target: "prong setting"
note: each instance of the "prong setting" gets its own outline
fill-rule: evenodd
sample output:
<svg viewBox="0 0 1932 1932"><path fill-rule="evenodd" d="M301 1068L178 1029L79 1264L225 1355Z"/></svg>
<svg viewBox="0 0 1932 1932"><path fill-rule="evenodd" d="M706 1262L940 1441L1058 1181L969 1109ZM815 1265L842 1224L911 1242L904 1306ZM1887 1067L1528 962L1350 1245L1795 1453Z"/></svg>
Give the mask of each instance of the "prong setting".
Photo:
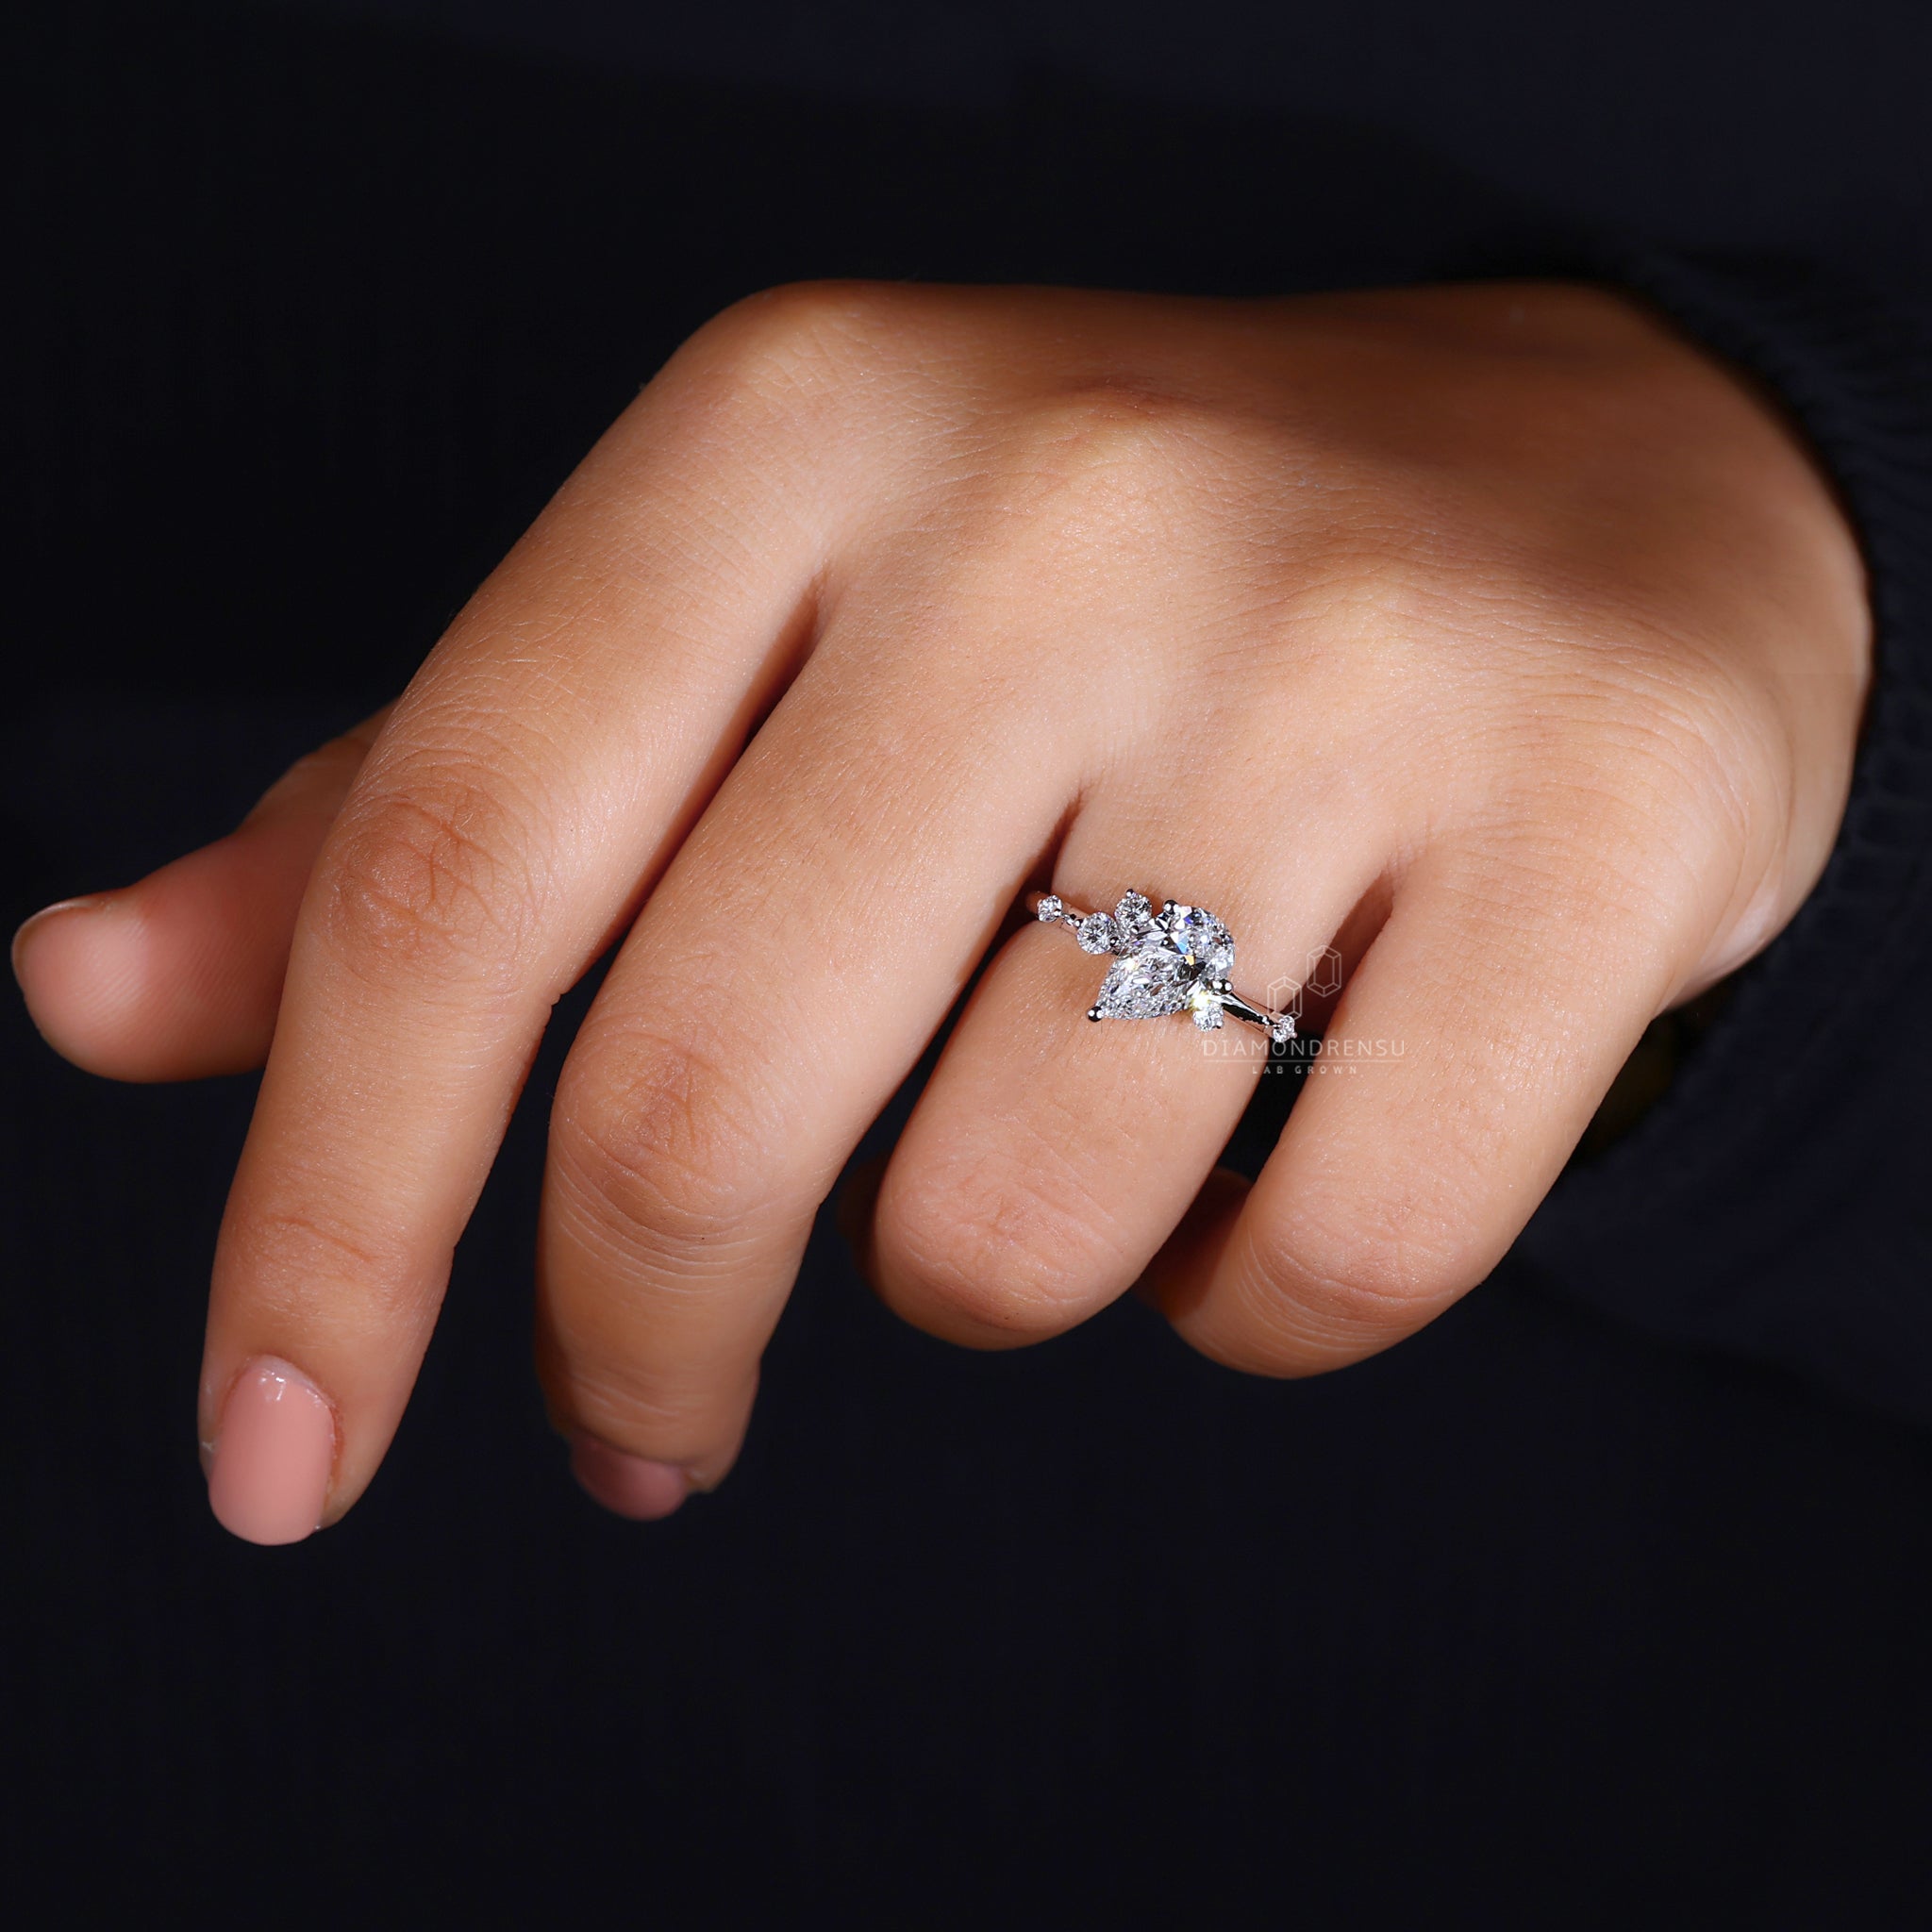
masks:
<svg viewBox="0 0 1932 1932"><path fill-rule="evenodd" d="M1090 1021L1160 1017L1187 1013L1203 1033L1220 1030L1229 1014L1266 1032L1273 1045L1284 1045L1297 1037L1293 1015L1250 1002L1234 991L1230 979L1236 944L1226 926L1210 910L1167 899L1157 915L1145 894L1129 890L1111 912L1082 912L1053 893L1041 894L1033 904L1037 920L1066 925L1085 953L1110 956L1113 961L1087 1016Z"/></svg>

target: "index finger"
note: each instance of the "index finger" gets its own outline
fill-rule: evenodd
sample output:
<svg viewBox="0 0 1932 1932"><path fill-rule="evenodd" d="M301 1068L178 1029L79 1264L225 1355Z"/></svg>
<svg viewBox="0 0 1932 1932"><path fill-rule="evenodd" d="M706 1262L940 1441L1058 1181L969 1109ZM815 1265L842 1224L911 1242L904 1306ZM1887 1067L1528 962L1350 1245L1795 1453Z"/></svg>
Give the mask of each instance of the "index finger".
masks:
<svg viewBox="0 0 1932 1932"><path fill-rule="evenodd" d="M475 1204L553 1003L597 956L715 786L801 636L825 537L819 505L832 498L773 462L774 397L701 342L671 381L660 378L613 427L456 623L398 705L337 819L302 905L277 1030L218 1244L200 1397L214 1512L236 1534L264 1543L296 1540L348 1508L378 1464L404 1407L442 1295L454 1245Z"/></svg>

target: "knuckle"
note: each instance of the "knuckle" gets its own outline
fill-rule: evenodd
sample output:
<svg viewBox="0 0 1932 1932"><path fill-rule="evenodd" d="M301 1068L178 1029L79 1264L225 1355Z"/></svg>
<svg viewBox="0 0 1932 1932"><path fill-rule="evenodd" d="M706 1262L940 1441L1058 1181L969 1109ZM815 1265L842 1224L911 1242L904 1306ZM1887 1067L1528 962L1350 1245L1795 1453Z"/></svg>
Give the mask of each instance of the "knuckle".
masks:
<svg viewBox="0 0 1932 1932"><path fill-rule="evenodd" d="M852 373L891 358L907 334L906 298L880 285L860 281L822 280L782 285L741 299L711 320L687 343L678 366L729 410L747 408L759 414L775 409L789 416L820 398L843 390Z"/></svg>
<svg viewBox="0 0 1932 1932"><path fill-rule="evenodd" d="M750 1405L757 1374L747 1382L733 1374L718 1384L653 1374L633 1358L603 1350L567 1355L564 1363L572 1418L607 1441L636 1454L659 1457L683 1449L708 1447L737 1432Z"/></svg>
<svg viewBox="0 0 1932 1932"><path fill-rule="evenodd" d="M1700 791L1726 781L1749 726L1748 708L1735 675L1717 657L1674 637L1648 638L1633 624L1622 627L1615 645L1586 664L1578 679L1577 707L1587 716L1593 712L1611 753L1660 785Z"/></svg>
<svg viewBox="0 0 1932 1932"><path fill-rule="evenodd" d="M1102 571L1109 586L1159 582L1163 597L1174 595L1175 577L1194 588L1214 582L1236 556L1272 587L1276 567L1267 548L1289 512L1271 475L1270 428L1237 410L1130 381L1111 380L1027 400L975 435L975 478L964 496L986 534L984 567L1023 582L1076 571Z"/></svg>
<svg viewBox="0 0 1932 1932"><path fill-rule="evenodd" d="M511 831L511 817L488 783L454 772L381 792L350 810L332 841L325 873L324 926L339 957L375 977L424 970L441 974L461 966L509 965L522 955L538 923L539 884L526 841Z"/></svg>
<svg viewBox="0 0 1932 1932"><path fill-rule="evenodd" d="M878 1206L876 1246L880 1268L895 1299L948 1311L975 1331L1018 1341L1058 1333L1109 1291L1125 1288L1130 1274L1109 1216L1080 1186L1063 1159L1029 1166L1002 1155L966 1164L954 1163L887 1190Z"/></svg>
<svg viewBox="0 0 1932 1932"><path fill-rule="evenodd" d="M559 1176L602 1224L658 1247L699 1251L743 1236L764 1209L778 1150L776 1120L724 1043L634 1035L616 1052L606 1050L591 1072L568 1074L558 1098L554 1137Z"/></svg>
<svg viewBox="0 0 1932 1932"><path fill-rule="evenodd" d="M406 1238L329 1209L310 1193L260 1204L235 1224L225 1243L225 1258L246 1274L252 1299L276 1318L309 1325L324 1322L335 1332L360 1328L380 1337L392 1334L396 1319L415 1320L419 1257Z"/></svg>
<svg viewBox="0 0 1932 1932"><path fill-rule="evenodd" d="M1492 1259L1472 1236L1464 1220L1418 1189L1386 1188L1352 1196L1347 1206L1305 1200L1292 1215L1272 1223L1253 1236L1239 1282L1252 1317L1264 1333L1287 1328L1341 1353L1357 1353L1391 1342L1422 1326L1488 1274Z"/></svg>
<svg viewBox="0 0 1932 1932"><path fill-rule="evenodd" d="M1655 803L1655 812L1705 826L1716 844L1740 848L1751 841L1757 818L1753 779L1760 763L1754 742L1759 736L1758 724L1729 676L1695 660L1678 668L1666 699L1643 706L1628 727L1643 779L1641 793Z"/></svg>
<svg viewBox="0 0 1932 1932"><path fill-rule="evenodd" d="M1789 802L1760 722L1716 674L1679 660L1666 666L1590 674L1571 689L1554 729L1543 726L1515 763L1516 777L1505 787L1512 841L1541 859L1565 897L1582 896L1603 914L1675 930L1708 899L1712 883L1776 870L1789 823Z"/></svg>
<svg viewBox="0 0 1932 1932"><path fill-rule="evenodd" d="M1008 463L1016 475L1053 494L1066 515L1120 518L1172 500L1175 471L1196 465L1204 450L1224 456L1234 428L1225 411L1141 383L1109 379L1029 404L1009 433Z"/></svg>

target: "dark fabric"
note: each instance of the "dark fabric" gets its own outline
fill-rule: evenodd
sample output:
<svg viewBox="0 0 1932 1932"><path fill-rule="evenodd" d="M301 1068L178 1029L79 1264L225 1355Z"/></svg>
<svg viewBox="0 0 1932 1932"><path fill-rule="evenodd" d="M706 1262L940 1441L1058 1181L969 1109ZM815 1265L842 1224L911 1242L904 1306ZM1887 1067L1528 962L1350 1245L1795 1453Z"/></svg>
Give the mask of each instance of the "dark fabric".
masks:
<svg viewBox="0 0 1932 1932"><path fill-rule="evenodd" d="M1921 8L460 8L347 7L43 6L6 24L12 684L0 770L8 908L127 878L228 824L290 758L387 695L585 446L683 335L732 297L785 277L840 273L1254 291L1524 267L1619 279L1767 381L1813 439L1861 533L1880 623L1880 676L1844 836L1823 885L1627 1136L1571 1171L1498 1277L1426 1334L1357 1371L1293 1388L1236 1378L1194 1358L1132 1306L1046 1349L993 1358L950 1351L886 1319L824 1228L775 1341L745 1460L721 1493L646 1531L604 1519L569 1486L527 1371L528 1273L545 1101L585 991L565 1005L469 1238L414 1407L371 1495L341 1527L287 1553L235 1546L207 1518L190 1428L207 1257L253 1086L117 1091L58 1065L14 1008L0 1025L0 1158L10 1890L54 1881L84 1907L321 1921L618 1912L665 1923L1604 1924L1921 1924L1928 1740L1932 1364L1917 1093L1932 1050L1913 999L1926 974L1928 404L1914 338L1932 276L1921 91L1932 25ZM1274 1124L1261 1107L1237 1150L1255 1159Z"/></svg>
<svg viewBox="0 0 1932 1932"><path fill-rule="evenodd" d="M1604 242L1572 258L1653 298L1702 341L1759 376L1801 425L1838 488L1864 550L1875 626L1876 679L1840 836L1823 878L1790 926L1744 974L1658 1107L1603 1158L1575 1166L1535 1219L1520 1248L1570 1290L1659 1334L1789 1362L1853 1395L1923 1423L1932 1421L1932 1200L1924 1187L1924 1097L1932 1081L1932 1028L1924 1007L1932 958L1932 340L1914 306L1871 283L1803 274L1789 262L1710 265Z"/></svg>

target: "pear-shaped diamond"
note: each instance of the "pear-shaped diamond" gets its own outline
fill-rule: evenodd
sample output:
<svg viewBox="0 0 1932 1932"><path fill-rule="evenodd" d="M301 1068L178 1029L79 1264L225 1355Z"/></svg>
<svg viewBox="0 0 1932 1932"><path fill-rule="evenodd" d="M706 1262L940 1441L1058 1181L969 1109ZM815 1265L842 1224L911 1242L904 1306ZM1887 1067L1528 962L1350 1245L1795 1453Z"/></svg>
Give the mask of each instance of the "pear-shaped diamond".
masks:
<svg viewBox="0 0 1932 1932"><path fill-rule="evenodd" d="M1214 991L1232 967L1235 946L1225 925L1206 909L1169 903L1154 917L1139 894L1129 894L1115 911L1121 954L1106 977L1091 1015L1096 1019L1161 1017L1193 1008L1198 1023L1208 1029L1220 1024L1222 1008Z"/></svg>

